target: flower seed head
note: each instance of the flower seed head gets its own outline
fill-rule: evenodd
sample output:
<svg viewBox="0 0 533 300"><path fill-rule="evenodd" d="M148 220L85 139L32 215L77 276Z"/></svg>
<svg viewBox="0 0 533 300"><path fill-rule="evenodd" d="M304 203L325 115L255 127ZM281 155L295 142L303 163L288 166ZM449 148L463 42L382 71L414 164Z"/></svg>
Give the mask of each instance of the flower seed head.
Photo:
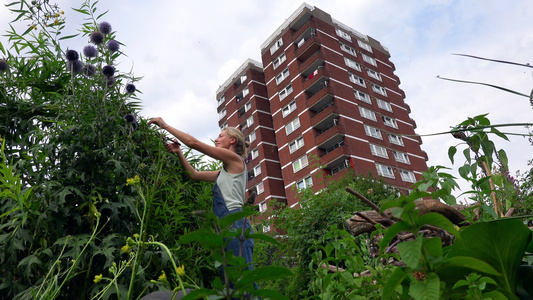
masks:
<svg viewBox="0 0 533 300"><path fill-rule="evenodd" d="M90 36L90 41L95 44L98 45L102 44L104 40L104 36L101 32L97 31L94 31Z"/></svg>
<svg viewBox="0 0 533 300"><path fill-rule="evenodd" d="M67 64L67 70L71 71L71 72L76 74L77 73L81 72L83 68L83 64L80 60L77 60L73 61L68 61Z"/></svg>
<svg viewBox="0 0 533 300"><path fill-rule="evenodd" d="M99 24L99 28L100 32L104 34L108 34L111 33L112 29L111 25L107 22L103 21L105 22L103 22Z"/></svg>
<svg viewBox="0 0 533 300"><path fill-rule="evenodd" d="M107 77L112 77L114 74L115 70L113 66L107 65L102 68L102 74Z"/></svg>
<svg viewBox="0 0 533 300"><path fill-rule="evenodd" d="M68 61L75 61L79 59L79 55L77 51L73 50L67 50L66 53L66 57Z"/></svg>
<svg viewBox="0 0 533 300"><path fill-rule="evenodd" d="M92 77L96 72L95 66L91 64L86 64L83 68L83 74L88 77Z"/></svg>
<svg viewBox="0 0 533 300"><path fill-rule="evenodd" d="M124 115L126 116L124 117L127 122L131 123L136 121L135 118L136 117L132 114L126 114L128 115Z"/></svg>
<svg viewBox="0 0 533 300"><path fill-rule="evenodd" d="M120 46L118 42L114 40L110 40L107 44L108 49L112 52L114 52L118 51Z"/></svg>
<svg viewBox="0 0 533 300"><path fill-rule="evenodd" d="M91 45L88 45L84 47L83 50L84 55L89 58L93 58L97 56L97 51L95 47Z"/></svg>
<svg viewBox="0 0 533 300"><path fill-rule="evenodd" d="M126 85L126 91L129 93L134 93L136 90L136 88L134 84L129 83L129 84Z"/></svg>
<svg viewBox="0 0 533 300"><path fill-rule="evenodd" d="M115 83L116 82L115 78L111 76L112 77L106 77L106 80L107 86L112 87Z"/></svg>
<svg viewBox="0 0 533 300"><path fill-rule="evenodd" d="M9 66L6 60L2 59L0 59L0 72L3 72L8 70L9 68Z"/></svg>

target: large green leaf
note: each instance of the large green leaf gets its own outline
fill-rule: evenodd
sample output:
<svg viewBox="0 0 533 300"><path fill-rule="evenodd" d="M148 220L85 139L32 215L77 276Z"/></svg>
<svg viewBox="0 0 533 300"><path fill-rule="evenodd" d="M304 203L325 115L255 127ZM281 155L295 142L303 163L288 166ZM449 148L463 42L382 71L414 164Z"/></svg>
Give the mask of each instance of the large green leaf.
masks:
<svg viewBox="0 0 533 300"><path fill-rule="evenodd" d="M446 259L453 261L460 257L470 257L478 259L489 265L497 272L502 275L489 274L496 282L499 288L510 293L514 293L517 284L518 276L518 271L527 246L531 239L531 231L518 219L501 219L493 221L476 223L464 229L461 233L461 239L457 239L447 256ZM463 278L474 269L480 271L481 263L474 267L466 265L462 266L449 266L441 268L438 273L439 277L452 284ZM492 273L487 271L487 269L483 272Z"/></svg>
<svg viewBox="0 0 533 300"><path fill-rule="evenodd" d="M426 279L422 281L414 280L411 283L410 288L410 292L414 299L419 300L428 300L439 299L440 289L440 280L438 276L434 273L429 273Z"/></svg>

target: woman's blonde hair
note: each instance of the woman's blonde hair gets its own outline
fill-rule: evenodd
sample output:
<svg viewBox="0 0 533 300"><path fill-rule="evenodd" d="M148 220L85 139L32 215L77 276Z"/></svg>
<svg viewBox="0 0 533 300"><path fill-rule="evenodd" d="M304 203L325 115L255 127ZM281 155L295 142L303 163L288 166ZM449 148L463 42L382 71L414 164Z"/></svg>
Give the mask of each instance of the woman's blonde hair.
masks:
<svg viewBox="0 0 533 300"><path fill-rule="evenodd" d="M224 129L228 135L229 136L236 139L235 148L235 152L239 155L244 158L246 158L248 153L248 148L250 147L250 143L246 141L245 140L243 133L238 129L234 127L228 127Z"/></svg>

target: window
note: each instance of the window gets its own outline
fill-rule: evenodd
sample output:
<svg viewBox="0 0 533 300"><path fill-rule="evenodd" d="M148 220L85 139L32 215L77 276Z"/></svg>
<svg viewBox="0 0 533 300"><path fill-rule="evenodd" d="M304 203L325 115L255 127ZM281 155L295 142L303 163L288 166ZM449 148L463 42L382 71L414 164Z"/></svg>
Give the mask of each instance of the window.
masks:
<svg viewBox="0 0 533 300"><path fill-rule="evenodd" d="M245 80L246 82L247 76L248 75L244 74L243 75L239 77L235 83L236 87L237 86L241 85Z"/></svg>
<svg viewBox="0 0 533 300"><path fill-rule="evenodd" d="M402 138L400 136L392 134L388 134L388 136L390 143L402 146L404 146L404 144Z"/></svg>
<svg viewBox="0 0 533 300"><path fill-rule="evenodd" d="M400 174L403 181L409 182L413 183L416 182L416 177L415 179L414 173L408 171L402 170L400 170Z"/></svg>
<svg viewBox="0 0 533 300"><path fill-rule="evenodd" d="M254 167L253 170L254 177L256 177L261 174L261 167L262 166L258 165Z"/></svg>
<svg viewBox="0 0 533 300"><path fill-rule="evenodd" d="M294 100L293 100L286 106L282 109L282 113L283 117L285 117L295 110L296 110L296 104Z"/></svg>
<svg viewBox="0 0 533 300"><path fill-rule="evenodd" d="M391 178L395 178L393 170L391 167L379 164L376 164L377 171L378 175L385 177Z"/></svg>
<svg viewBox="0 0 533 300"><path fill-rule="evenodd" d="M370 119L374 121L376 121L376 117L374 112L370 110L360 106L359 108L361 116L365 118Z"/></svg>
<svg viewBox="0 0 533 300"><path fill-rule="evenodd" d="M361 71L361 69L360 65L356 62L350 59L345 57L344 59L346 66L347 66L354 69L358 71Z"/></svg>
<svg viewBox="0 0 533 300"><path fill-rule="evenodd" d="M341 43L340 42L340 46L342 50L354 56L356 56L356 53L355 49L345 44Z"/></svg>
<svg viewBox="0 0 533 300"><path fill-rule="evenodd" d="M286 54L284 53L283 52L280 56L273 61L273 66L274 70L276 68L283 63L286 59Z"/></svg>
<svg viewBox="0 0 533 300"><path fill-rule="evenodd" d="M242 92L243 96L242 96L243 98L247 96L249 93L249 88L247 87L243 89Z"/></svg>
<svg viewBox="0 0 533 300"><path fill-rule="evenodd" d="M349 77L350 81L359 85L363 87L366 87L365 80L353 74L349 73Z"/></svg>
<svg viewBox="0 0 533 300"><path fill-rule="evenodd" d="M368 63L374 66L377 66L376 60L373 58L364 54L362 54L363 60Z"/></svg>
<svg viewBox="0 0 533 300"><path fill-rule="evenodd" d="M266 201L264 201L259 204L259 209L261 213L265 212L267 210L268 206Z"/></svg>
<svg viewBox="0 0 533 300"><path fill-rule="evenodd" d="M261 182L256 186L256 191L257 195L258 195L264 192L264 184L265 183Z"/></svg>
<svg viewBox="0 0 533 300"><path fill-rule="evenodd" d="M295 172L297 172L308 165L308 161L307 156L302 156L302 157L298 159L292 163L294 173Z"/></svg>
<svg viewBox="0 0 533 300"><path fill-rule="evenodd" d="M365 133L369 136L379 139L382 139L382 136L380 130L376 128L366 125L364 125L365 129Z"/></svg>
<svg viewBox="0 0 533 300"><path fill-rule="evenodd" d="M341 30L336 28L336 34L341 37L349 41L351 41L352 40L350 35L347 33Z"/></svg>
<svg viewBox="0 0 533 300"><path fill-rule="evenodd" d="M384 101L380 99L377 99L377 101L378 107L387 111L392 112L392 108L389 102Z"/></svg>
<svg viewBox="0 0 533 300"><path fill-rule="evenodd" d="M290 153L292 153L298 149L304 146L304 142L303 137L300 137L289 143L289 149Z"/></svg>
<svg viewBox="0 0 533 300"><path fill-rule="evenodd" d="M219 120L220 120L224 117L226 116L226 110L224 107L219 113Z"/></svg>
<svg viewBox="0 0 533 300"><path fill-rule="evenodd" d="M227 121L223 124L221 125L223 126L220 126L221 131L228 127L228 122Z"/></svg>
<svg viewBox="0 0 533 300"><path fill-rule="evenodd" d="M287 136L288 135L298 128L300 127L300 122L298 117L287 124L286 124L285 128Z"/></svg>
<svg viewBox="0 0 533 300"><path fill-rule="evenodd" d="M225 97L224 95L222 96L217 100L218 106L219 106L225 102Z"/></svg>
<svg viewBox="0 0 533 300"><path fill-rule="evenodd" d="M256 140L256 135L255 131L251 133L244 139L247 141L250 143L251 143Z"/></svg>
<svg viewBox="0 0 533 300"><path fill-rule="evenodd" d="M270 225L262 225L263 234L264 233L266 233L270 231L271 229Z"/></svg>
<svg viewBox="0 0 533 300"><path fill-rule="evenodd" d="M372 144L370 144L371 152L373 155L382 157L387 158L388 158L388 154L386 148L384 148L384 147Z"/></svg>
<svg viewBox="0 0 533 300"><path fill-rule="evenodd" d="M240 117L244 115L245 113L251 109L251 102L247 102L245 105L238 110L238 116Z"/></svg>
<svg viewBox="0 0 533 300"><path fill-rule="evenodd" d="M288 67L281 72L281 73L276 76L276 82L278 85L284 80L289 77L289 72Z"/></svg>
<svg viewBox="0 0 533 300"><path fill-rule="evenodd" d="M248 128L250 127L252 127L250 126L254 124L253 116L250 116L246 121L240 124L241 130L242 131L243 131Z"/></svg>
<svg viewBox="0 0 533 300"><path fill-rule="evenodd" d="M283 46L283 41L281 37L280 39L278 39L270 49L270 53L272 54L277 51L277 50Z"/></svg>
<svg viewBox="0 0 533 300"><path fill-rule="evenodd" d="M371 49L370 45L367 44L359 40L358 41L358 45L363 49L367 51L372 52L372 47Z"/></svg>
<svg viewBox="0 0 533 300"><path fill-rule="evenodd" d="M405 153L396 151L393 151L394 156L396 161L398 162L407 163L405 164L410 164L409 156Z"/></svg>
<svg viewBox="0 0 533 300"><path fill-rule="evenodd" d="M251 152L251 159L254 159L258 157L259 156L259 152L257 148L255 150L254 148Z"/></svg>
<svg viewBox="0 0 533 300"><path fill-rule="evenodd" d="M380 94L384 96L388 96L387 95L385 88L382 87L378 85L372 83L372 90L375 92Z"/></svg>
<svg viewBox="0 0 533 300"><path fill-rule="evenodd" d="M392 118L386 116L382 116L382 119L385 125L391 127L396 128L397 130L398 126L396 120Z"/></svg>
<svg viewBox="0 0 533 300"><path fill-rule="evenodd" d="M289 85L279 92L279 96L280 100L282 100L288 96L289 94L293 92L292 84L289 84Z"/></svg>
<svg viewBox="0 0 533 300"><path fill-rule="evenodd" d="M371 69L367 69L367 74L371 77L377 80L382 81L382 79L380 73Z"/></svg>
<svg viewBox="0 0 533 300"><path fill-rule="evenodd" d="M356 99L357 99L370 104L372 103L370 98L369 95L366 94L360 91L356 90L354 90L354 92Z"/></svg>
<svg viewBox="0 0 533 300"><path fill-rule="evenodd" d="M297 189L305 189L309 187L313 186L313 184L312 177L310 176L307 177L297 182L296 181L296 185Z"/></svg>

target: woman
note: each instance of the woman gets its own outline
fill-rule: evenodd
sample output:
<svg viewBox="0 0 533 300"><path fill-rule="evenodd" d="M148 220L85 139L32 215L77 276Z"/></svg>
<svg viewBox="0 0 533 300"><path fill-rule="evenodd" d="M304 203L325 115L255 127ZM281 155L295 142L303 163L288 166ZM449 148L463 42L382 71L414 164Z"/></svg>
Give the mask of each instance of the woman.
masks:
<svg viewBox="0 0 533 300"><path fill-rule="evenodd" d="M213 193L213 210L216 216L221 219L234 212L241 211L244 203L247 180L247 169L243 159L247 156L247 149L250 144L244 140L244 137L241 131L232 127L222 130L215 142L215 147L202 142L190 135L170 126L161 118L157 117L150 120L148 124L154 124L167 131L188 147L198 151L222 162L222 169L218 171L198 171L192 167L183 154L180 148L180 144L176 142L164 145L169 152L177 153L180 161L191 179L215 182ZM244 257L249 269L253 269L252 263L254 243L253 239L245 239L242 234L240 240L235 238L230 241L226 247L226 251L233 250L233 255ZM232 229L236 230L242 228L244 233L245 229L251 228L249 219L240 219L234 223Z"/></svg>

